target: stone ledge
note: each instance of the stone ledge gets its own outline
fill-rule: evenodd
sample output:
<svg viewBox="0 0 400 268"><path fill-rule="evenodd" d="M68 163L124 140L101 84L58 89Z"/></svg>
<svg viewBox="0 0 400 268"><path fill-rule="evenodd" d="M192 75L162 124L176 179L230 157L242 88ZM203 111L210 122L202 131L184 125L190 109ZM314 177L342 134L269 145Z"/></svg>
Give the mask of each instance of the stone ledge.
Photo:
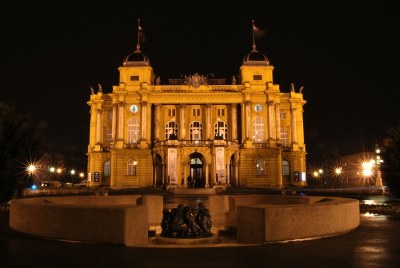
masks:
<svg viewBox="0 0 400 268"><path fill-rule="evenodd" d="M144 244L148 242L148 230L151 223L161 221L161 213L153 213L162 210L162 196L144 196L137 195L133 196L85 196L63 197L51 197L20 199L16 199L11 202L10 213L10 227L16 231L42 237L75 241L109 243L131 245Z"/></svg>
<svg viewBox="0 0 400 268"><path fill-rule="evenodd" d="M328 236L342 233L353 230L358 227L360 222L359 201L354 199L333 197L328 198L322 198L318 201L307 203L290 204L286 203L280 204L260 204L237 206L237 241L243 243L260 243L293 240Z"/></svg>

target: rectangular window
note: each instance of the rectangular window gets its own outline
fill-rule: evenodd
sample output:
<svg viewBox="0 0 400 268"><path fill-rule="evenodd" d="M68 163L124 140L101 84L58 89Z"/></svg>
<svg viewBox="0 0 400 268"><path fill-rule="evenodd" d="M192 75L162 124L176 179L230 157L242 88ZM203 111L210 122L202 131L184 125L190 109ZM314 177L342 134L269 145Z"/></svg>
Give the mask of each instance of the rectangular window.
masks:
<svg viewBox="0 0 400 268"><path fill-rule="evenodd" d="M253 75L253 80L262 80L262 75Z"/></svg>
<svg viewBox="0 0 400 268"><path fill-rule="evenodd" d="M281 120L285 120L286 118L286 113L284 112L280 112L280 118Z"/></svg>
<svg viewBox="0 0 400 268"><path fill-rule="evenodd" d="M139 76L130 76L130 81L139 81Z"/></svg>
<svg viewBox="0 0 400 268"><path fill-rule="evenodd" d="M219 117L223 117L224 115L224 109L219 109L218 108L217 113Z"/></svg>
<svg viewBox="0 0 400 268"><path fill-rule="evenodd" d="M193 108L193 116L200 116L200 109L199 108L195 108L194 110Z"/></svg>
<svg viewBox="0 0 400 268"><path fill-rule="evenodd" d="M173 117L176 115L176 109L168 109L168 116Z"/></svg>

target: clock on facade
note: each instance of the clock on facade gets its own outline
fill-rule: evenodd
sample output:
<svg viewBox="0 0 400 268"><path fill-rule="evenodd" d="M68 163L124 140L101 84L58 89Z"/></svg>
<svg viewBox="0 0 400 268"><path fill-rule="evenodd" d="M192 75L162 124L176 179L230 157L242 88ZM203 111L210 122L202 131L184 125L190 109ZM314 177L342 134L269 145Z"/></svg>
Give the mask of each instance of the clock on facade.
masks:
<svg viewBox="0 0 400 268"><path fill-rule="evenodd" d="M261 104L257 104L255 105L254 106L254 110L257 112L261 112L263 108Z"/></svg>
<svg viewBox="0 0 400 268"><path fill-rule="evenodd" d="M135 113L137 112L139 108L138 107L137 105L131 105L129 109L130 109L130 112Z"/></svg>

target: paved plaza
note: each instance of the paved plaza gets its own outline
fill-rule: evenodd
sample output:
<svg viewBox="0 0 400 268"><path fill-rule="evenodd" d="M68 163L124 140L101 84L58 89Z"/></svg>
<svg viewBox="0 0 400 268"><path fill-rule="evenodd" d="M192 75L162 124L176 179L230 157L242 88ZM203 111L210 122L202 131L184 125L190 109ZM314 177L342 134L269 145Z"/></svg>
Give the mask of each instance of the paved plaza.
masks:
<svg viewBox="0 0 400 268"><path fill-rule="evenodd" d="M106 244L96 244L49 240L32 237L15 232L9 228L9 212L1 212L0 217L0 267L7 267L205 267L209 268L214 267L396 267L400 267L400 217L396 216L370 215L361 214L361 224L356 230L337 236L311 240L280 243L272 243L261 245L250 245L230 243L207 246L191 246L187 248L181 246L159 245L151 244L144 247L127 247L122 245Z"/></svg>

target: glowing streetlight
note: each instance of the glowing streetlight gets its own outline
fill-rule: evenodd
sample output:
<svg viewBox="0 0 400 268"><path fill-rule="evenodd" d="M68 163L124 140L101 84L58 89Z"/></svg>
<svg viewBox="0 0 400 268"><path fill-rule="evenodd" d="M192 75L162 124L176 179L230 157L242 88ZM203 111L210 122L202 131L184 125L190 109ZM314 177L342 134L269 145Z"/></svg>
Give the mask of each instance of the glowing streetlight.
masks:
<svg viewBox="0 0 400 268"><path fill-rule="evenodd" d="M27 168L27 170L29 174L29 175L33 175L36 170L36 166L34 164L30 164Z"/></svg>
<svg viewBox="0 0 400 268"><path fill-rule="evenodd" d="M375 160L376 176L375 186L379 187L383 187L381 175L380 164L384 162L383 161L380 156L381 151L377 144L375 146Z"/></svg>
<svg viewBox="0 0 400 268"><path fill-rule="evenodd" d="M35 164L29 164L26 169L29 176L28 179L29 181L27 182L27 186L30 186L32 182L33 185L33 176L36 170L37 169Z"/></svg>
<svg viewBox="0 0 400 268"><path fill-rule="evenodd" d="M373 172L372 169L373 171L373 166L375 162L374 160L369 160L371 161L363 162L362 165L362 174L364 177L368 177L372 176Z"/></svg>
<svg viewBox="0 0 400 268"><path fill-rule="evenodd" d="M84 178L85 176L86 175L82 172L80 172L79 175L80 178Z"/></svg>

